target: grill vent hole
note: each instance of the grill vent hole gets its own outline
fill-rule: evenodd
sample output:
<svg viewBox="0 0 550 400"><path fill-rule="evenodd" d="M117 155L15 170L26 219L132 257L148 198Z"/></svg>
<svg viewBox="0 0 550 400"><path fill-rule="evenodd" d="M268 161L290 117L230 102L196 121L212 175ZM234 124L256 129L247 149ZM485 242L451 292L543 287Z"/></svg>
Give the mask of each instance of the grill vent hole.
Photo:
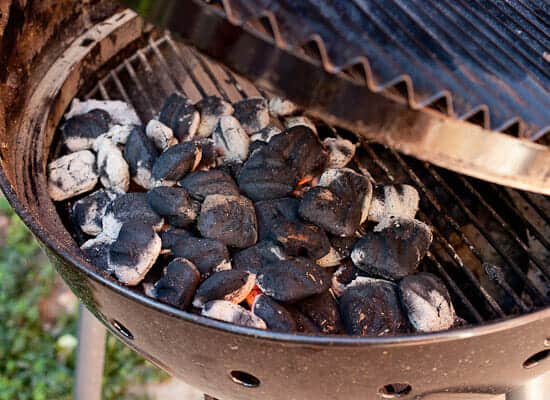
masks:
<svg viewBox="0 0 550 400"><path fill-rule="evenodd" d="M117 320L113 320L112 319L111 324L115 329L120 334L128 339L133 340L134 338L133 334L123 325L118 321Z"/></svg>
<svg viewBox="0 0 550 400"><path fill-rule="evenodd" d="M547 349L534 354L526 360L523 364L523 368L528 369L532 368L536 366L542 361L549 357L550 355L550 349Z"/></svg>
<svg viewBox="0 0 550 400"><path fill-rule="evenodd" d="M393 399L400 398L410 393L412 389L411 385L404 383L391 383L383 386L379 389L379 393L382 398L389 399Z"/></svg>
<svg viewBox="0 0 550 400"><path fill-rule="evenodd" d="M260 386L260 380L254 376L246 372L242 371L235 370L230 372L231 379L236 383L242 386L249 388L254 388Z"/></svg>

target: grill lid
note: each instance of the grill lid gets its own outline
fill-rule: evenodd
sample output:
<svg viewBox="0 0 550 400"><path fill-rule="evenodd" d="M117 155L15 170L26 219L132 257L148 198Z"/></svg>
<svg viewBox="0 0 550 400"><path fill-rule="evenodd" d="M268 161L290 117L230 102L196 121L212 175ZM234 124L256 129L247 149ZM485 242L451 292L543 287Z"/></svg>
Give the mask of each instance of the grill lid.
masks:
<svg viewBox="0 0 550 400"><path fill-rule="evenodd" d="M550 152L547 147L529 142L540 139L550 128L550 97L547 89L550 85L547 28L540 18L548 13L545 8L528 3L517 4L513 7L507 2L494 3L470 1L436 3L427 7L425 3L392 1L381 6L370 0L339 2L323 0L288 2L225 0L217 6L198 0L183 2L165 0L144 6L142 2L126 0L154 21L175 31L198 48L252 79L259 85L281 93L305 107L314 115L334 124L358 131L366 137L389 145L403 152L465 174L519 188L550 194ZM488 130L510 130L514 126L522 140ZM464 120L478 121L482 128Z"/></svg>

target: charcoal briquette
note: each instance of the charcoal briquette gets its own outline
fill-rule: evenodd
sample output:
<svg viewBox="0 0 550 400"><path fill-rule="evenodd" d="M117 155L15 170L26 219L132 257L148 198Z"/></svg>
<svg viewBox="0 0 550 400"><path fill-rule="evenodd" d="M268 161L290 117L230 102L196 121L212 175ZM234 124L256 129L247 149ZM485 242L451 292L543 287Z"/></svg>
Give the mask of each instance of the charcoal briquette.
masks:
<svg viewBox="0 0 550 400"><path fill-rule="evenodd" d="M355 144L350 141L346 139L340 138L335 138L329 137L325 139L324 138L323 143L329 154L328 168L343 168L347 166L355 156L355 152L356 148Z"/></svg>
<svg viewBox="0 0 550 400"><path fill-rule="evenodd" d="M335 334L340 333L343 329L343 324L341 318L338 304L330 291L325 291L325 292L305 298L296 304L300 311L316 324L321 332L327 334Z"/></svg>
<svg viewBox="0 0 550 400"><path fill-rule="evenodd" d="M266 240L270 239L272 227L277 224L286 221L299 221L299 215L298 211L300 203L299 200L288 197L278 199L259 201L255 203L255 207L258 225L260 240Z"/></svg>
<svg viewBox="0 0 550 400"><path fill-rule="evenodd" d="M212 136L214 130L218 124L221 117L231 115L234 110L231 104L216 96L208 96L196 103L195 106L200 112L200 124L197 133L198 137L206 138Z"/></svg>
<svg viewBox="0 0 550 400"><path fill-rule="evenodd" d="M175 257L182 257L191 261L199 269L201 276L206 277L216 269L220 269L220 266L229 264L230 256L228 249L223 243L217 240L204 238L198 238L190 236L188 237L182 237L176 241L171 247L172 252Z"/></svg>
<svg viewBox="0 0 550 400"><path fill-rule="evenodd" d="M121 125L117 124L112 126L111 126L109 130L104 134L105 137L113 141L114 143L122 145L126 144L131 133L136 126L134 125Z"/></svg>
<svg viewBox="0 0 550 400"><path fill-rule="evenodd" d="M301 256L316 260L327 255L330 250L330 243L324 231L316 225L306 224L300 221L287 221L279 222L273 225L270 230L270 234L268 238L277 243L283 248L285 253L291 256Z"/></svg>
<svg viewBox="0 0 550 400"><path fill-rule="evenodd" d="M363 336L388 336L408 332L407 318L401 307L396 284L385 280L363 277L359 277L346 287L339 299L340 314L348 334Z"/></svg>
<svg viewBox="0 0 550 400"><path fill-rule="evenodd" d="M254 98L249 98L233 103L234 112L233 113L234 117L239 121L243 129L250 135L263 129L269 124L270 117L269 114L267 100L261 97L252 97Z"/></svg>
<svg viewBox="0 0 550 400"><path fill-rule="evenodd" d="M109 263L109 252L110 246L114 240L114 239L104 234L100 234L96 237L88 240L80 246L80 248L86 259L93 265L107 274L111 274L113 270Z"/></svg>
<svg viewBox="0 0 550 400"><path fill-rule="evenodd" d="M124 193L128 191L130 184L130 173L128 164L123 156L122 152L116 144L107 137L101 136L95 141L94 146L97 156L97 167L100 177L100 181L104 188L120 193Z"/></svg>
<svg viewBox="0 0 550 400"><path fill-rule="evenodd" d="M217 239L231 247L244 248L254 245L258 239L256 216L254 206L250 200L243 196L226 196L217 194L207 196L202 204L197 226L203 237Z"/></svg>
<svg viewBox="0 0 550 400"><path fill-rule="evenodd" d="M259 294L255 298L251 309L254 314L263 319L266 324L268 329L273 331L289 333L293 333L297 331L296 323L293 316L285 307L269 297L263 294Z"/></svg>
<svg viewBox="0 0 550 400"><path fill-rule="evenodd" d="M432 241L432 233L429 227L424 223L414 219L394 218L388 226L377 232L367 232L355 245L350 257L356 266L370 275L392 280L397 280L415 272L420 262L424 257L428 250Z"/></svg>
<svg viewBox="0 0 550 400"><path fill-rule="evenodd" d="M406 218L411 219L415 217L419 207L419 195L416 189L410 185L402 184L396 184L394 185L379 185L375 187L371 204L368 213L368 220L379 223L374 230L380 230L391 222L392 217Z"/></svg>
<svg viewBox="0 0 550 400"><path fill-rule="evenodd" d="M161 151L165 151L169 147L178 143L178 140L174 136L172 129L164 124L157 120L153 119L148 122L145 129L146 136L153 142L157 149Z"/></svg>
<svg viewBox="0 0 550 400"><path fill-rule="evenodd" d="M361 270L358 269L351 261L347 260L348 261L342 263L334 273L333 273L331 281L331 289L334 294L338 297L340 297L344 291L347 285L348 285L360 275Z"/></svg>
<svg viewBox="0 0 550 400"><path fill-rule="evenodd" d="M201 160L202 155L201 148L194 142L186 141L170 147L157 158L152 169L152 177L156 185L173 186L175 182L181 179L188 173L196 169Z"/></svg>
<svg viewBox="0 0 550 400"><path fill-rule="evenodd" d="M316 126L313 122L313 121L308 118L304 116L292 116L284 119L284 125L286 129L287 129L300 126L306 127L312 131L316 134L317 134L317 130Z"/></svg>
<svg viewBox="0 0 550 400"><path fill-rule="evenodd" d="M200 273L193 263L186 259L182 258L176 258L169 263L164 269L162 278L155 283L149 293L150 296L160 301L174 306L184 310L190 306L197 288L200 282Z"/></svg>
<svg viewBox="0 0 550 400"><path fill-rule="evenodd" d="M186 97L179 93L172 93L165 101L160 112L158 120L172 129L174 136L180 141L190 140L194 137L198 129L200 122L200 117L199 113Z"/></svg>
<svg viewBox="0 0 550 400"><path fill-rule="evenodd" d="M230 175L220 170L212 170L208 171L198 171L188 174L184 179L179 182L179 185L189 192L190 195L195 198L202 201L207 196L215 194L233 196L239 196L239 191L237 185Z"/></svg>
<svg viewBox="0 0 550 400"><path fill-rule="evenodd" d="M49 163L47 168L48 180L48 192L53 201L59 201L65 200L87 192L93 189L97 183L99 177L96 171L96 157L90 150L82 150L61 157Z"/></svg>
<svg viewBox="0 0 550 400"><path fill-rule="evenodd" d="M220 300L214 300L205 304L201 312L201 315L214 319L224 321L236 325L259 329L267 329L265 322L259 317L237 304L228 301Z"/></svg>
<svg viewBox="0 0 550 400"><path fill-rule="evenodd" d="M292 305L285 305L287 310L288 310L295 322L296 326L296 332L301 333L313 335L317 335L321 333L319 329L316 324L300 311L296 306Z"/></svg>
<svg viewBox="0 0 550 400"><path fill-rule="evenodd" d="M253 134L250 138L252 142L260 141L261 142L268 143L275 136L281 133L282 131L277 127L273 125L269 125L264 128L260 130ZM252 147L251 150L249 151L252 151Z"/></svg>
<svg viewBox="0 0 550 400"><path fill-rule="evenodd" d="M111 120L110 114L103 110L95 109L84 114L76 115L66 121L62 128L62 134L63 142L68 149L72 152L90 149L92 149L95 141L98 137L108 131Z"/></svg>
<svg viewBox="0 0 550 400"><path fill-rule="evenodd" d="M162 242L162 248L171 250L176 243L180 240L193 236L191 233L183 229L175 228L169 228L169 229L158 232Z"/></svg>
<svg viewBox="0 0 550 400"><path fill-rule="evenodd" d="M193 307L202 308L205 303L214 300L224 300L232 302L236 304L240 303L244 301L255 285L255 275L242 270L223 270L212 274L198 287L193 300Z"/></svg>
<svg viewBox="0 0 550 400"><path fill-rule="evenodd" d="M158 152L153 143L147 137L142 127L135 127L128 138L124 150L124 157L128 163L132 180L137 184L146 189L150 189L153 184L152 175L152 169L158 156Z"/></svg>
<svg viewBox="0 0 550 400"><path fill-rule="evenodd" d="M299 111L299 107L290 100L275 96L270 99L268 105L270 114L275 117L285 117L294 114Z"/></svg>
<svg viewBox="0 0 550 400"><path fill-rule="evenodd" d="M233 161L238 161L242 162L248 159L250 139L245 131L241 126L238 120L232 116L222 116L213 133L214 146L218 155L218 164L220 165L226 162Z"/></svg>
<svg viewBox="0 0 550 400"><path fill-rule="evenodd" d="M192 199L185 189L177 187L168 187L162 186L151 189L147 194L147 200L152 209L159 215L164 217L166 223L174 227L181 228L185 228L196 222L200 208L200 204Z"/></svg>
<svg viewBox="0 0 550 400"><path fill-rule="evenodd" d="M135 110L128 103L118 100L102 100L90 99L82 101L76 98L72 101L70 110L65 114L65 118L69 119L75 116L88 113L93 110L101 110L108 113L113 124L124 125L140 125L141 122Z"/></svg>
<svg viewBox="0 0 550 400"><path fill-rule="evenodd" d="M105 213L107 206L116 195L114 192L113 192L100 189L75 202L72 208L72 217L83 232L89 235L96 236L102 232L102 219Z"/></svg>
<svg viewBox="0 0 550 400"><path fill-rule="evenodd" d="M255 245L240 251L233 255L232 262L233 269L246 271L257 274L264 264L265 265L270 262L286 259L286 256L280 247L269 241L261 241Z"/></svg>
<svg viewBox="0 0 550 400"><path fill-rule="evenodd" d="M198 138L194 140L194 141L201 151L201 158L197 168L203 170L208 170L216 167L217 161L217 155L213 139L209 138Z"/></svg>
<svg viewBox="0 0 550 400"><path fill-rule="evenodd" d="M419 332L432 332L444 330L451 328L455 324L456 316L455 311L448 291L445 285L441 279L430 273L422 272L403 278L399 283L399 291L402 304L406 312L411 325Z"/></svg>

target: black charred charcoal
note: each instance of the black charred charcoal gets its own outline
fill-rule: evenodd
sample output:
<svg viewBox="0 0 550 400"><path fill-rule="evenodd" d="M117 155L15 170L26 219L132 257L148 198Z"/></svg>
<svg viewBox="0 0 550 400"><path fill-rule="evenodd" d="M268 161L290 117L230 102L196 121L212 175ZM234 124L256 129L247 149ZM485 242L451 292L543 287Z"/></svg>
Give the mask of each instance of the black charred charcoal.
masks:
<svg viewBox="0 0 550 400"><path fill-rule="evenodd" d="M191 261L199 269L201 276L205 277L215 270L224 267L219 267L229 263L230 256L227 247L221 242L217 240L204 238L198 238L190 236L176 241L171 248L172 252L175 257L182 257Z"/></svg>
<svg viewBox="0 0 550 400"><path fill-rule="evenodd" d="M255 297L254 302L251 308L253 313L263 319L266 324L268 329L279 332L293 333L297 331L296 323L291 313L284 307L269 297L263 294L261 294Z"/></svg>
<svg viewBox="0 0 550 400"><path fill-rule="evenodd" d="M343 237L339 236L329 235L329 240L333 248L338 252L342 259L349 258L351 254L353 248L358 239L357 237Z"/></svg>
<svg viewBox="0 0 550 400"><path fill-rule="evenodd" d="M172 228L159 233L162 243L162 249L172 249L175 244L180 240L185 238L192 237L191 233L183 229L176 229Z"/></svg>
<svg viewBox="0 0 550 400"><path fill-rule="evenodd" d="M111 274L113 271L109 264L109 249L113 239L106 235L101 234L96 237L89 240L82 244L80 248L87 260L101 271L105 272L107 274Z"/></svg>
<svg viewBox="0 0 550 400"><path fill-rule="evenodd" d="M282 246L286 254L293 256L303 256L315 260L326 256L330 250L330 243L324 231L317 226L309 224L305 224L300 221L284 221L271 226L270 239Z"/></svg>
<svg viewBox="0 0 550 400"><path fill-rule="evenodd" d="M300 312L298 308L293 305L286 305L287 310L289 311L293 318L296 324L296 330L298 333L313 334L319 334L321 333L317 325L301 312Z"/></svg>
<svg viewBox="0 0 550 400"><path fill-rule="evenodd" d="M348 140L347 139L329 137L323 140L323 142L329 153L329 157L328 168L336 168L338 169L346 167L351 161L354 157L356 148L355 144Z"/></svg>
<svg viewBox="0 0 550 400"><path fill-rule="evenodd" d="M325 292L312 296L300 301L296 305L304 315L306 315L311 321L315 323L321 332L328 334L337 334L343 330L343 324L340 315L338 304L329 290Z"/></svg>
<svg viewBox="0 0 550 400"><path fill-rule="evenodd" d="M218 171L219 170L225 173L234 179L237 177L243 164L242 162L237 160L238 161L227 161L218 167Z"/></svg>
<svg viewBox="0 0 550 400"><path fill-rule="evenodd" d="M268 143L275 136L281 133L282 132L279 128L271 124L258 131L251 136L251 141L254 142ZM253 151L251 147L250 151Z"/></svg>
<svg viewBox="0 0 550 400"><path fill-rule="evenodd" d="M150 293L152 297L160 301L174 306L184 310L190 306L195 292L200 282L200 273L193 263L183 258L177 258L172 261L164 268L162 278L155 283Z"/></svg>
<svg viewBox="0 0 550 400"><path fill-rule="evenodd" d="M122 224L131 221L139 221L152 227L157 231L161 229L164 222L162 218L150 207L147 201L147 197L145 193L132 192L124 194L115 198L107 207L102 222L103 232L113 238L116 238Z"/></svg>
<svg viewBox="0 0 550 400"><path fill-rule="evenodd" d="M217 155L215 148L214 141L210 138L199 138L194 140L196 144L201 150L201 158L199 163L196 169L205 169L207 170L216 167Z"/></svg>
<svg viewBox="0 0 550 400"><path fill-rule="evenodd" d="M361 270L354 266L352 262L348 260L348 261L343 263L333 274L331 282L331 289L336 296L339 298L344 291L346 286L348 285L359 276L360 276Z"/></svg>
<svg viewBox="0 0 550 400"><path fill-rule="evenodd" d="M269 112L272 116L277 117L283 117L288 116L294 114L299 111L299 107L290 100L275 96L269 100Z"/></svg>
<svg viewBox="0 0 550 400"><path fill-rule="evenodd" d="M299 201L293 198L286 197L278 199L261 201L255 203L255 207L258 224L259 234L260 240L267 240L271 235L271 230L274 225L284 221L299 221L299 215L298 211L300 203Z"/></svg>
<svg viewBox="0 0 550 400"><path fill-rule="evenodd" d="M178 139L174 137L172 129L161 122L157 120L153 119L147 123L145 130L147 137L155 144L156 148L162 151L166 150L169 147L178 143Z"/></svg>
<svg viewBox="0 0 550 400"><path fill-rule="evenodd" d="M251 154L255 151L263 147L267 146L267 142L265 142L258 140L254 140L250 142L249 149L249 154ZM250 139L252 140L252 138Z"/></svg>
<svg viewBox="0 0 550 400"><path fill-rule="evenodd" d="M319 186L313 188L305 193L299 210L301 217L319 226L332 234L340 236L352 236L361 225L363 218L363 210L370 202L372 191L372 185L367 178L350 169L331 169L323 173L319 182Z"/></svg>
<svg viewBox="0 0 550 400"><path fill-rule="evenodd" d="M273 137L269 143L268 146L274 154L281 154L282 156L290 166L294 170L298 173L297 180L310 176L313 177L320 175L326 168L328 161L328 154L322 145L315 133L310 129L301 125L289 128L284 132Z"/></svg>
<svg viewBox="0 0 550 400"><path fill-rule="evenodd" d="M233 103L234 111L233 115L237 118L244 130L250 135L266 127L269 123L270 118L266 99L259 97L255 97L253 98L249 98Z"/></svg>
<svg viewBox="0 0 550 400"><path fill-rule="evenodd" d="M214 146L218 155L218 164L222 164L226 162L237 161L242 162L248 159L250 139L245 131L241 126L238 120L232 116L222 116L213 133Z"/></svg>
<svg viewBox="0 0 550 400"><path fill-rule="evenodd" d="M186 141L170 147L158 157L152 169L152 179L159 184L168 186L183 178L189 172L194 171L200 161L202 156L201 149L195 142Z"/></svg>
<svg viewBox="0 0 550 400"><path fill-rule="evenodd" d="M430 273L421 272L404 278L399 282L399 290L402 304L407 314L411 324L418 332L431 332L445 330L451 328L454 324L457 317L448 291L442 280L436 276Z"/></svg>
<svg viewBox="0 0 550 400"><path fill-rule="evenodd" d="M388 226L377 232L368 232L355 245L351 255L352 260L356 266L370 275L392 280L397 280L414 273L429 248L432 241L432 234L430 228L420 220L396 218Z"/></svg>
<svg viewBox="0 0 550 400"><path fill-rule="evenodd" d="M185 96L178 93L172 93L166 100L161 110L159 117L159 121L171 128L176 138L181 141L187 140L193 138L199 126L200 120L200 116L198 112Z"/></svg>
<svg viewBox="0 0 550 400"><path fill-rule="evenodd" d="M243 165L237 176L237 182L241 190L250 198L255 201L273 199L288 196L294 189L295 185L298 180L296 171L284 160L280 154L272 152L269 145L267 145L254 151Z"/></svg>
<svg viewBox="0 0 550 400"><path fill-rule="evenodd" d="M128 163L130 170L131 177L135 183L146 189L150 189L152 186L152 179L151 175L153 166L158 156L158 152L154 145L145 134L142 127L135 127L130 134L124 148L124 157Z"/></svg>
<svg viewBox="0 0 550 400"><path fill-rule="evenodd" d="M132 221L123 223L120 229L117 239L112 243L109 249L109 266L114 272L118 280L127 285L133 286L138 284L144 277L157 259L161 249L161 239L152 228L150 224L139 221Z"/></svg>
<svg viewBox="0 0 550 400"><path fill-rule="evenodd" d="M99 177L96 171L96 157L90 150L82 150L61 157L49 163L47 168L48 180L48 193L53 201L59 201L65 200L87 192L91 190L96 186Z"/></svg>
<svg viewBox="0 0 550 400"><path fill-rule="evenodd" d="M348 334L363 336L386 336L408 332L408 323L405 315L401 308L396 284L384 280L362 277L358 277L352 283L348 285L339 299L341 317Z"/></svg>
<svg viewBox="0 0 550 400"><path fill-rule="evenodd" d="M198 136L203 138L210 137L218 124L220 117L230 115L233 113L233 106L229 103L218 97L214 96L208 96L196 103L195 106L200 112L200 123L197 134Z"/></svg>
<svg viewBox="0 0 550 400"><path fill-rule="evenodd" d="M296 259L282 260L268 263L262 266L257 276L257 284L264 294L268 295L276 300L283 302L294 302L315 294L321 293L330 287L330 275L325 269L318 267L313 261L303 258L294 258Z"/></svg>
<svg viewBox="0 0 550 400"><path fill-rule="evenodd" d="M232 302L236 304L240 303L244 301L255 285L255 275L245 271L235 270L223 270L215 273L211 275L200 285L195 294L193 301L193 307L202 308L206 303L213 300L224 300Z"/></svg>
<svg viewBox="0 0 550 400"><path fill-rule="evenodd" d="M270 262L281 260L286 258L280 247L269 241L262 241L253 246L240 251L233 255L232 262L233 269L247 271L257 274L263 265L265 265Z"/></svg>
<svg viewBox="0 0 550 400"><path fill-rule="evenodd" d="M390 222L391 217L396 217L413 219L418 211L419 205L419 195L416 189L410 185L402 184L394 185L377 185L374 190L372 201L368 213L368 220L380 223L375 230L380 229Z"/></svg>
<svg viewBox="0 0 550 400"><path fill-rule="evenodd" d="M67 120L62 128L63 136L63 142L68 149L72 152L83 150L92 149L95 141L100 135L106 133L109 129L109 125L111 121L110 114L103 110L95 109L83 114L77 115Z"/></svg>
<svg viewBox="0 0 550 400"><path fill-rule="evenodd" d="M189 192L190 195L197 199L202 200L206 197L214 194L234 196L238 196L239 192L238 187L230 175L220 170L213 170L209 171L198 171L188 174L183 180L179 182L179 185Z"/></svg>
<svg viewBox="0 0 550 400"><path fill-rule="evenodd" d="M174 227L183 228L187 227L196 221L200 208L200 204L190 198L189 194L185 189L176 187L157 187L150 190L147 194L147 200L152 209L158 214L163 217L168 224Z"/></svg>
<svg viewBox="0 0 550 400"><path fill-rule="evenodd" d="M107 206L116 195L114 193L101 189L75 202L72 208L72 217L83 232L89 235L96 236L102 232L102 219L105 213Z"/></svg>
<svg viewBox="0 0 550 400"><path fill-rule="evenodd" d="M227 245L232 247L243 248L249 247L255 244L257 240L257 225L254 205L250 200L243 196L208 195L205 199L202 205L198 222L198 228L203 237L215 239L219 240Z"/></svg>
<svg viewBox="0 0 550 400"><path fill-rule="evenodd" d="M128 164L123 156L122 152L116 144L107 137L102 136L97 138L94 144L94 149L97 155L97 167L100 177L100 181L104 188L119 192L127 192L130 186L130 173Z"/></svg>
<svg viewBox="0 0 550 400"><path fill-rule="evenodd" d="M214 319L232 323L232 324L242 326L259 329L267 329L265 322L259 317L237 304L228 301L220 300L214 300L205 304L201 312L201 315Z"/></svg>

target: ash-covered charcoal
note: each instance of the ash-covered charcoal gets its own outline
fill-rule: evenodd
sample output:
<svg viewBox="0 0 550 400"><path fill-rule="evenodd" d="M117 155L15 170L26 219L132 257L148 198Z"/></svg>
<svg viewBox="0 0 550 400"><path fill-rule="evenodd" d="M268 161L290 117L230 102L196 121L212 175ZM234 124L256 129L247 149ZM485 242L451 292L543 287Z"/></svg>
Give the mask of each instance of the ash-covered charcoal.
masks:
<svg viewBox="0 0 550 400"><path fill-rule="evenodd" d="M198 171L188 174L184 179L179 182L179 185L189 192L190 195L195 198L202 201L207 196L215 194L231 196L239 196L239 191L237 185L230 175L220 170L212 170L208 171Z"/></svg>
<svg viewBox="0 0 550 400"><path fill-rule="evenodd" d="M162 249L172 249L175 244L180 240L193 236L191 233L183 229L172 228L159 232L160 237L162 242Z"/></svg>
<svg viewBox="0 0 550 400"><path fill-rule="evenodd" d="M140 125L141 122L136 112L128 103L118 100L98 100L92 99L81 101L75 98L72 102L70 110L65 114L65 118L69 119L75 116L84 114L97 109L105 111L109 114L113 124L124 125Z"/></svg>
<svg viewBox="0 0 550 400"><path fill-rule="evenodd" d="M233 113L234 117L239 121L243 129L250 135L263 129L269 124L270 118L266 99L259 97L252 97L254 98L249 98L233 103L234 112Z"/></svg>
<svg viewBox="0 0 550 400"><path fill-rule="evenodd" d="M151 227L157 231L162 228L164 221L150 206L147 201L147 197L145 193L139 193L133 192L124 194L115 198L107 207L102 222L103 232L113 238L117 237L122 224L132 221L139 221Z"/></svg>
<svg viewBox="0 0 550 400"><path fill-rule="evenodd" d="M338 297L340 297L344 291L347 285L348 285L359 276L360 270L356 267L349 261L345 262L333 273L331 283L331 289L334 294Z"/></svg>
<svg viewBox="0 0 550 400"><path fill-rule="evenodd" d="M252 142L259 141L267 143L275 136L281 133L282 131L277 127L273 125L269 125L264 128L258 131L251 136L250 139Z"/></svg>
<svg viewBox="0 0 550 400"><path fill-rule="evenodd" d="M155 181L155 185L169 186L173 186L175 182L183 178L187 173L195 170L200 162L202 155L201 148L194 142L186 141L172 146L162 153L156 160L152 169L152 179Z"/></svg>
<svg viewBox="0 0 550 400"><path fill-rule="evenodd" d="M110 274L114 271L109 264L109 252L110 246L114 240L114 239L104 234L100 234L96 237L88 240L80 246L80 248L86 258L90 263L106 273L106 274Z"/></svg>
<svg viewBox="0 0 550 400"><path fill-rule="evenodd" d="M340 315L338 304L329 290L324 292L313 296L311 296L301 301L296 304L300 311L316 324L320 331L327 334L337 334L343 330L343 324Z"/></svg>
<svg viewBox="0 0 550 400"><path fill-rule="evenodd" d="M110 128L103 136L113 141L114 143L122 145L126 144L129 137L131 133L136 126L134 125L119 125L117 124L110 127Z"/></svg>
<svg viewBox="0 0 550 400"><path fill-rule="evenodd" d="M302 258L296 258L285 260L279 260L267 263L262 266L257 276L257 284L263 293L281 302L294 302L315 294L321 293L330 287L330 275L325 269L318 267L315 263L308 259Z"/></svg>
<svg viewBox="0 0 550 400"><path fill-rule="evenodd" d="M222 116L213 133L214 146L218 155L218 164L222 164L226 162L235 161L243 162L248 158L250 139L245 131L241 126L238 120L232 116Z"/></svg>
<svg viewBox="0 0 550 400"><path fill-rule="evenodd" d="M165 222L174 227L181 228L185 228L194 223L197 219L200 208L200 204L190 198L189 194L185 189L176 187L158 187L150 190L147 194L147 200L152 209L158 214L165 218Z"/></svg>
<svg viewBox="0 0 550 400"><path fill-rule="evenodd" d="M358 277L346 287L339 299L341 317L348 334L363 336L388 336L408 332L408 327L407 317L402 310L397 290L397 285L385 280L362 277Z"/></svg>
<svg viewBox="0 0 550 400"><path fill-rule="evenodd" d="M254 206L250 200L243 196L208 195L205 199L202 205L197 226L203 237L215 239L219 240L227 245L232 247L243 248L249 247L255 244L258 238L256 216Z"/></svg>
<svg viewBox="0 0 550 400"><path fill-rule="evenodd" d="M421 272L404 278L399 283L399 290L402 304L407 314L411 324L418 332L431 332L445 330L450 328L454 325L456 318L455 311L448 291L444 283L436 276L430 273Z"/></svg>
<svg viewBox="0 0 550 400"><path fill-rule="evenodd" d="M47 168L48 180L48 192L53 201L59 201L65 200L87 192L93 189L98 181L98 175L95 168L96 158L94 154L88 150L82 150L61 157L49 163Z"/></svg>
<svg viewBox="0 0 550 400"><path fill-rule="evenodd" d="M294 114L299 111L299 107L290 100L275 96L269 100L269 112L272 116L277 117L285 117Z"/></svg>
<svg viewBox="0 0 550 400"><path fill-rule="evenodd" d="M62 128L62 132L63 142L68 149L73 152L83 150L92 149L95 141L98 137L108 131L111 120L110 114L102 110L92 110L85 114L77 115L67 120Z"/></svg>
<svg viewBox="0 0 550 400"><path fill-rule="evenodd" d="M194 141L201 151L201 158L197 168L203 170L208 170L216 167L217 161L217 155L213 139L209 138L198 138L194 140Z"/></svg>
<svg viewBox="0 0 550 400"><path fill-rule="evenodd" d="M221 242L217 240L204 238L198 238L190 236L178 240L171 246L172 254L176 257L182 257L191 261L199 269L201 276L206 277L215 270L223 269L230 266L230 255L226 246Z"/></svg>
<svg viewBox="0 0 550 400"><path fill-rule="evenodd" d="M152 169L158 156L158 152L152 142L147 137L144 132L142 127L135 127L128 138L124 150L124 156L129 166L132 179L135 183L146 189L150 189L153 185L152 176Z"/></svg>
<svg viewBox="0 0 550 400"><path fill-rule="evenodd" d="M190 306L195 292L200 282L200 273L193 263L186 259L182 258L176 258L169 263L164 269L162 278L156 282L150 291L146 294L160 301L174 306L184 310Z"/></svg>
<svg viewBox="0 0 550 400"><path fill-rule="evenodd" d="M256 214L258 223L259 235L260 240L268 240L271 236L271 231L273 226L281 222L288 221L299 221L299 216L298 210L299 208L299 200L289 197L283 198L256 202L255 205Z"/></svg>
<svg viewBox="0 0 550 400"><path fill-rule="evenodd" d="M231 115L234 110L231 104L216 96L208 96L196 103L195 106L200 112L200 123L197 134L199 137L204 138L212 136L214 130L218 124L221 117Z"/></svg>
<svg viewBox="0 0 550 400"><path fill-rule="evenodd" d="M172 129L161 122L153 119L154 120L150 120L146 126L145 131L147 136L155 145L159 150L164 151L169 147L178 143L178 140L174 137Z"/></svg>
<svg viewBox="0 0 550 400"><path fill-rule="evenodd" d="M160 112L158 120L172 129L174 136L180 141L190 140L194 137L198 129L200 122L200 117L199 113L186 97L178 93L172 93L165 101Z"/></svg>
<svg viewBox="0 0 550 400"><path fill-rule="evenodd" d="M100 181L104 188L112 190L119 193L128 191L130 184L130 173L128 164L123 156L122 152L116 144L108 138L101 136L96 141L94 144L94 149L97 154L97 167L100 177Z"/></svg>
<svg viewBox="0 0 550 400"><path fill-rule="evenodd" d="M304 116L294 116L292 117L288 117L284 119L284 125L286 129L289 129L293 127L299 126L303 126L308 128L314 132L316 135L317 133L317 129L314 123L308 118Z"/></svg>
<svg viewBox="0 0 550 400"><path fill-rule="evenodd" d="M297 331L296 323L291 313L283 306L264 294L260 294L255 297L253 304L251 308L252 312L263 320L266 324L268 329L279 332L293 333Z"/></svg>
<svg viewBox="0 0 550 400"><path fill-rule="evenodd" d="M117 239L112 243L109 249L109 267L114 271L115 275L119 281L127 285L132 286L136 285L143 280L143 278L156 261L161 249L161 240L149 223L134 220L129 222L124 223L120 229Z"/></svg>
<svg viewBox="0 0 550 400"><path fill-rule="evenodd" d="M367 232L355 245L350 258L356 266L370 275L392 280L397 280L415 272L420 262L428 251L433 237L430 228L424 223L414 219L394 218L388 226L377 232Z"/></svg>
<svg viewBox="0 0 550 400"><path fill-rule="evenodd" d="M323 144L329 153L329 157L328 168L343 168L347 166L351 161L355 155L356 146L350 141L346 139L340 138L335 138L329 137L323 140Z"/></svg>
<svg viewBox="0 0 550 400"><path fill-rule="evenodd" d="M244 301L255 285L255 275L242 270L225 270L214 273L210 276L200 285L195 294L193 301L193 307L202 308L206 302L214 300L224 300L232 302L236 304L240 303Z"/></svg>
<svg viewBox="0 0 550 400"><path fill-rule="evenodd" d="M410 219L414 218L419 208L419 195L416 189L409 185L401 184L395 185L379 185L375 187L372 200L368 214L368 220L380 223L375 228L375 230L380 230L386 226L391 222L391 217L409 218Z"/></svg>
<svg viewBox="0 0 550 400"><path fill-rule="evenodd" d="M286 256L280 247L269 241L262 241L253 246L240 251L233 255L232 262L233 269L247 271L256 274L263 266L270 262L277 262L275 261L286 259Z"/></svg>
<svg viewBox="0 0 550 400"><path fill-rule="evenodd" d="M95 236L102 232L102 219L108 205L117 195L113 192L100 189L75 202L72 208L72 217L81 230L88 235Z"/></svg>
<svg viewBox="0 0 550 400"><path fill-rule="evenodd" d="M330 243L324 231L316 225L306 224L300 221L281 221L271 226L269 238L283 247L285 253L291 256L303 256L315 260L328 255L330 248Z"/></svg>
<svg viewBox="0 0 550 400"><path fill-rule="evenodd" d="M299 212L304 219L317 225L334 235L343 236L352 236L361 225L364 209L370 202L372 194L372 185L367 178L350 169L328 169L320 178L319 185L306 192L303 197Z"/></svg>
<svg viewBox="0 0 550 400"><path fill-rule="evenodd" d="M228 301L220 300L214 300L205 304L201 312L201 315L214 319L231 323L236 325L259 329L267 329L265 322L259 317L237 304Z"/></svg>

